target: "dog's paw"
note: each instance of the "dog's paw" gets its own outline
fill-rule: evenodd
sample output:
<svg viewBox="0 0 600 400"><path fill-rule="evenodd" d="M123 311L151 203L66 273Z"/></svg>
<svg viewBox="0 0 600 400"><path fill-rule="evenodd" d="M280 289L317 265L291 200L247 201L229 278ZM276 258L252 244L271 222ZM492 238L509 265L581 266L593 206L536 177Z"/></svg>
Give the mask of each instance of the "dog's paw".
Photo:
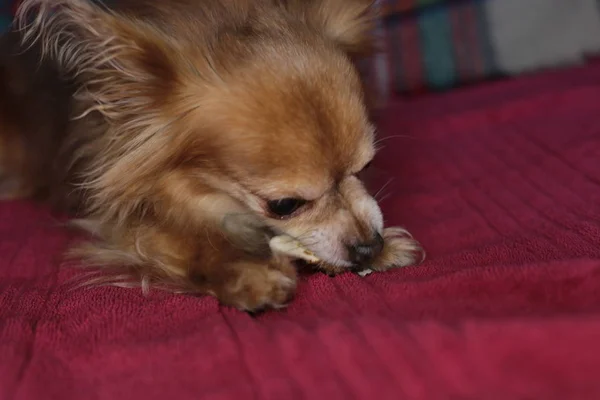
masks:
<svg viewBox="0 0 600 400"><path fill-rule="evenodd" d="M267 309L279 309L285 307L294 297L297 284L297 276L294 268L288 260L282 257L274 257L269 263L265 264L250 262L244 262L236 265L237 277L221 294L220 299L223 303L231 305L241 310L251 312L257 312Z"/></svg>
<svg viewBox="0 0 600 400"><path fill-rule="evenodd" d="M419 242L415 240L409 232L402 228L398 227L386 228L383 233L384 243L384 247L381 253L372 265L370 269L374 271L384 271L393 268L419 264L423 262L425 258L425 253Z"/></svg>

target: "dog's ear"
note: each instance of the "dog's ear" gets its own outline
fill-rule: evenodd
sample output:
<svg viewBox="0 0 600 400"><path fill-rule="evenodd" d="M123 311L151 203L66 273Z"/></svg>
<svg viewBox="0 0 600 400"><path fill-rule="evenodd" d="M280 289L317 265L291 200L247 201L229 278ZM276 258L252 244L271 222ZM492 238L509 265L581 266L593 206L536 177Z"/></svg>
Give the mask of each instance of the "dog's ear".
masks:
<svg viewBox="0 0 600 400"><path fill-rule="evenodd" d="M141 207L139 197L123 196L143 180L139 177L153 173L170 156L168 151L156 153L156 149L166 149L169 136L161 133L186 111L190 104L174 100L179 94L182 80L176 57L180 54L173 43L155 27L138 19L115 13L91 0L23 0L15 22L25 46L42 52L42 57L58 64L59 70L76 84L77 118L99 113L108 123L106 133L94 140L93 145L78 149L77 157L83 157L90 148L102 155L86 166L86 190L90 191L89 213L104 209L100 217L122 222Z"/></svg>
<svg viewBox="0 0 600 400"><path fill-rule="evenodd" d="M44 57L50 58L58 64L62 72L75 79L98 106L97 109L110 118L111 106L119 104L115 112L122 113L126 97L133 101L136 94L145 98L166 98L165 94L174 87L173 82L176 76L174 63L169 59L174 52L152 25L114 13L108 9L89 0L23 0L17 14L16 23L21 32L23 42L25 46L37 45Z"/></svg>
<svg viewBox="0 0 600 400"><path fill-rule="evenodd" d="M373 0L297 0L297 4L304 4L308 21L342 49L353 56L371 52L375 47L373 35L377 18L377 14Z"/></svg>

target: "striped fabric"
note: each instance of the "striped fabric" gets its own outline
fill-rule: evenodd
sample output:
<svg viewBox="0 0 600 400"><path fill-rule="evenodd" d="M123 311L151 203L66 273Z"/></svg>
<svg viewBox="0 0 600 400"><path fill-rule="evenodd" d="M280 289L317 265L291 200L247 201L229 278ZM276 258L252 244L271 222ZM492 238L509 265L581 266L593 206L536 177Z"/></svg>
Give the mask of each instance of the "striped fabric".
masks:
<svg viewBox="0 0 600 400"><path fill-rule="evenodd" d="M383 17L381 22L382 44L385 50L385 61L377 60L378 80L387 79L385 85L398 92L411 92L425 90L429 88L439 89L452 87L458 84L488 78L498 74L498 67L495 61L485 13L482 0L389 0L382 4Z"/></svg>
<svg viewBox="0 0 600 400"><path fill-rule="evenodd" d="M370 78L380 94L416 92L445 89L468 83L505 75L514 75L539 69L583 62L586 56L600 52L600 14L596 0L380 0L379 4L382 17L379 30L383 52L372 60Z"/></svg>
<svg viewBox="0 0 600 400"><path fill-rule="evenodd" d="M404 12L411 11L428 6L446 2L446 3L450 0L387 0L382 3L382 10L384 14L402 13Z"/></svg>

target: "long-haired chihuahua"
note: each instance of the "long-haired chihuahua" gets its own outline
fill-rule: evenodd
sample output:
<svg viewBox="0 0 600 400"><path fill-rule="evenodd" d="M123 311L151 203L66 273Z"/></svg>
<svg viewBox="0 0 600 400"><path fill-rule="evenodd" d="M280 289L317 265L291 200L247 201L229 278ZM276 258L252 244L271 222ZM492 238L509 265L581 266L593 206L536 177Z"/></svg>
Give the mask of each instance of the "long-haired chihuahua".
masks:
<svg viewBox="0 0 600 400"><path fill-rule="evenodd" d="M109 5L89 0L23 0L12 30L1 39L0 72L0 195L5 198L39 198L72 211L78 225L94 236L73 251L89 265L107 269L107 280L119 285L135 281L180 291L215 295L224 304L251 311L285 306L295 294L297 278L293 257L274 251L270 243L274 237L287 236L317 259L321 268L334 273L364 268L381 271L418 262L421 246L401 228L384 228L380 207L366 189L359 175L375 156L374 133L365 104L365 92L355 61L372 47L373 7L370 0L119 0Z"/></svg>

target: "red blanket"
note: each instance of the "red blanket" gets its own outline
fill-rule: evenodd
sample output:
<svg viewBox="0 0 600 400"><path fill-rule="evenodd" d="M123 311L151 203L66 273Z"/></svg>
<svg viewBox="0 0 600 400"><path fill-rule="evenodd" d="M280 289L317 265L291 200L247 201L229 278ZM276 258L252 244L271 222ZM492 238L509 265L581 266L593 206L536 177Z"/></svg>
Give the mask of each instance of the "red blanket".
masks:
<svg viewBox="0 0 600 400"><path fill-rule="evenodd" d="M137 290L115 288L73 289L69 282L74 273L61 267L60 254L69 240L57 221L41 207L23 203L0 204L0 399L294 399L600 399L600 65L585 68L530 77L412 101L397 101L383 118L384 146L374 172L379 185L395 177L380 193L389 224L403 224L422 241L430 256L424 265L361 278L350 274L332 279L319 274L302 279L297 300L287 310L253 317L218 305L213 299L154 292L146 298Z"/></svg>

